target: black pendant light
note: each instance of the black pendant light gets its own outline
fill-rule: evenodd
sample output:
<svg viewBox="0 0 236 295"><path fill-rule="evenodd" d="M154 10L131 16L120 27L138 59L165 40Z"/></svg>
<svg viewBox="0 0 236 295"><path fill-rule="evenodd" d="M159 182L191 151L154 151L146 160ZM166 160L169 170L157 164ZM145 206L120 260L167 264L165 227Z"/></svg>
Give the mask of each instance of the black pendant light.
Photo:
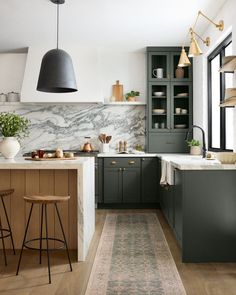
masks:
<svg viewBox="0 0 236 295"><path fill-rule="evenodd" d="M64 3L66 0L49 0L57 5L57 45L56 49L53 49L47 52L43 57L41 64L40 72L37 87L37 91L56 93L62 93L73 92L77 91L77 87L75 77L72 60L69 54L63 50L59 49L58 48L59 24L59 5Z"/></svg>

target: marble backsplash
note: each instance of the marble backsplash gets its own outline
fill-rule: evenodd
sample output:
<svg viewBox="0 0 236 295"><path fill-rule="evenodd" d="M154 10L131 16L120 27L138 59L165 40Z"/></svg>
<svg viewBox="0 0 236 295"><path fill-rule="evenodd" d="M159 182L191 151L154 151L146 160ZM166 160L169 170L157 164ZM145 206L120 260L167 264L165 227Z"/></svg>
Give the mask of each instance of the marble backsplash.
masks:
<svg viewBox="0 0 236 295"><path fill-rule="evenodd" d="M0 106L0 112L15 112L28 118L31 120L30 131L30 135L21 142L21 154L40 148L45 149L54 149L58 147L65 149L80 149L85 141L85 136L90 136L92 145L94 149L99 149L98 134L105 133L112 136L112 140L110 144L110 149L115 150L119 140L127 140L129 148L133 148L136 144L140 144L145 148L145 106L119 106L92 104L21 104L16 106L12 105Z"/></svg>

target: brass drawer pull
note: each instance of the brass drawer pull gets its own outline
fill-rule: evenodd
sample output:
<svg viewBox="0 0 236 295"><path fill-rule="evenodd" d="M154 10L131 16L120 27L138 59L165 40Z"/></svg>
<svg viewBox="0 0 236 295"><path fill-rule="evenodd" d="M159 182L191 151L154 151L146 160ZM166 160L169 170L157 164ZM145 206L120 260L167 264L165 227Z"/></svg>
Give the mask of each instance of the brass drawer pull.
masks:
<svg viewBox="0 0 236 295"><path fill-rule="evenodd" d="M135 164L135 161L132 160L127 163L130 165Z"/></svg>
<svg viewBox="0 0 236 295"><path fill-rule="evenodd" d="M115 161L111 161L110 164L112 165L116 165L118 163Z"/></svg>
<svg viewBox="0 0 236 295"><path fill-rule="evenodd" d="M166 144L175 144L175 142L168 142L167 140Z"/></svg>

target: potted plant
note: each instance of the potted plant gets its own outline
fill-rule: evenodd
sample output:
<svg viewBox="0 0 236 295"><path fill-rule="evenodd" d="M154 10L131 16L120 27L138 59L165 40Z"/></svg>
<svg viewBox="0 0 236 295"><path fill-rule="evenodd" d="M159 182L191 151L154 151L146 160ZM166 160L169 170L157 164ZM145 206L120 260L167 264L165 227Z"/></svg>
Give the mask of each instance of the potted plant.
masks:
<svg viewBox="0 0 236 295"><path fill-rule="evenodd" d="M141 94L139 93L141 92L132 90L131 92L125 94L125 96L126 100L132 102L136 100L135 98Z"/></svg>
<svg viewBox="0 0 236 295"><path fill-rule="evenodd" d="M20 148L20 144L18 140L19 140L27 136L29 132L28 128L29 126L30 120L14 113L9 113L4 112L0 113L0 133L3 137L3 139L0 143L0 151L3 155L5 158L10 159L14 158L17 153L19 152Z"/></svg>
<svg viewBox="0 0 236 295"><path fill-rule="evenodd" d="M202 152L199 140L192 139L191 141L187 141L187 143L190 148L190 154L193 155L201 155Z"/></svg>

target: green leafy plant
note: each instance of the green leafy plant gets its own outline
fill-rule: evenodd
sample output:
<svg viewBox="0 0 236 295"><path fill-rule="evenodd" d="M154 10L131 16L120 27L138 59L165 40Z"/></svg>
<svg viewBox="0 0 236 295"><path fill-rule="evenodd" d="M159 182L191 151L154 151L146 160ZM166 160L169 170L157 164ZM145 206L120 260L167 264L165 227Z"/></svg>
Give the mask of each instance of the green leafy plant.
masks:
<svg viewBox="0 0 236 295"><path fill-rule="evenodd" d="M200 146L200 144L199 140L192 139L191 141L186 141L189 147L194 146Z"/></svg>
<svg viewBox="0 0 236 295"><path fill-rule="evenodd" d="M135 97L140 95L140 93L141 92L137 91L132 90L132 91L125 94L125 97L127 101L129 97Z"/></svg>
<svg viewBox="0 0 236 295"><path fill-rule="evenodd" d="M5 137L15 137L19 139L21 139L29 135L29 128L30 120L14 113L15 112L11 113L2 112L1 114L0 112L0 134Z"/></svg>

